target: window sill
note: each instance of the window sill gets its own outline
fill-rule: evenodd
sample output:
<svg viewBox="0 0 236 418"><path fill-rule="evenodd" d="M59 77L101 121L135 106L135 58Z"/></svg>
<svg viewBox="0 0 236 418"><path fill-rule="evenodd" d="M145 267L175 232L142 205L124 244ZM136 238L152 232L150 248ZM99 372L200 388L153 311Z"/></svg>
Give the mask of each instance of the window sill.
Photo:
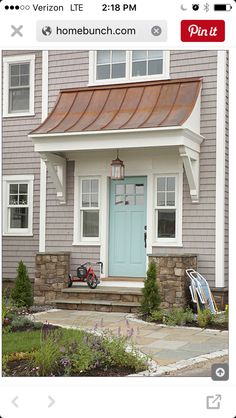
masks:
<svg viewBox="0 0 236 418"><path fill-rule="evenodd" d="M99 246L100 248L101 244L99 240L99 242L95 241L97 242L93 241L89 242L90 241L84 241L80 242L74 242L73 241L72 246Z"/></svg>
<svg viewBox="0 0 236 418"><path fill-rule="evenodd" d="M12 237L33 237L34 234L33 233L29 233L25 232L27 233L3 233L3 236Z"/></svg>
<svg viewBox="0 0 236 418"><path fill-rule="evenodd" d="M144 76L129 78L116 79L100 80L95 80L91 82L88 83L88 87L92 86L103 85L109 85L125 83L132 83L150 81L169 80L171 76L167 75L162 75L164 74L160 75L148 76Z"/></svg>
<svg viewBox="0 0 236 418"><path fill-rule="evenodd" d="M174 242L167 242L163 243L165 242L159 243L156 242L152 244L152 247L179 247L179 248L183 247L183 244L182 243Z"/></svg>
<svg viewBox="0 0 236 418"><path fill-rule="evenodd" d="M26 113L15 113L3 114L3 118L14 118L18 117L16 118L21 117L31 117L35 116L35 113L33 112L30 112Z"/></svg>

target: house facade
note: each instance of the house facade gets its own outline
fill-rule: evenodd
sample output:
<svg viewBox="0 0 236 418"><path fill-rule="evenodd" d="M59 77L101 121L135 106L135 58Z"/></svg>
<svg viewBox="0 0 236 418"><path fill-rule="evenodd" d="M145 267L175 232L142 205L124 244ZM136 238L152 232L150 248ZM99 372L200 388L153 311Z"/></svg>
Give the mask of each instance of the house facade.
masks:
<svg viewBox="0 0 236 418"><path fill-rule="evenodd" d="M228 285L228 219L227 213L228 149L228 57L226 51L183 51L4 51L3 56L3 280L6 286L15 279L17 263L23 258L33 281L35 277L35 258L41 255L52 257L70 253L70 270L75 271L78 264L87 261L104 263L102 278L125 278L129 281L145 277L149 257L168 257L162 268L161 275L170 275L168 268L178 269L178 257L196 257L198 271L205 276L214 292L226 296ZM111 163L118 158L124 163L124 180L111 178Z"/></svg>

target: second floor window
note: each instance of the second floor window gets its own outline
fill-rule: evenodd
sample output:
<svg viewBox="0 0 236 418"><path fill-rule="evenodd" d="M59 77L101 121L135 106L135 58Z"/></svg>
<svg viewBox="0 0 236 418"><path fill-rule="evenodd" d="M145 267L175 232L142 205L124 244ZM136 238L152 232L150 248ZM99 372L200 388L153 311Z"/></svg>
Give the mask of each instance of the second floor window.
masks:
<svg viewBox="0 0 236 418"><path fill-rule="evenodd" d="M9 64L9 113L20 112L22 111L27 112L29 111L30 97L30 63L26 62L26 63Z"/></svg>
<svg viewBox="0 0 236 418"><path fill-rule="evenodd" d="M99 51L91 51L90 56L90 64L94 69L90 74L90 84L94 84L137 81L156 79L162 79L169 78L169 51L151 50L136 50L132 51L116 50L101 50Z"/></svg>
<svg viewBox="0 0 236 418"><path fill-rule="evenodd" d="M3 112L3 116L7 117L30 116L34 115L34 87L35 55L20 55L18 56L7 56L3 58L4 72L4 89Z"/></svg>

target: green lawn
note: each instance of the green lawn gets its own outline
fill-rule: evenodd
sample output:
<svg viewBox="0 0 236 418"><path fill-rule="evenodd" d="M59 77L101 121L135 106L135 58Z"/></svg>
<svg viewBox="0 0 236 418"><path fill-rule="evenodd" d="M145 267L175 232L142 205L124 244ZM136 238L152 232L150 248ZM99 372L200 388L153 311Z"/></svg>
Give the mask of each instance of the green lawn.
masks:
<svg viewBox="0 0 236 418"><path fill-rule="evenodd" d="M34 330L36 331L24 332L17 332L13 333L3 334L2 341L2 351L3 355L18 352L31 352L40 348L40 337L41 331L39 330Z"/></svg>

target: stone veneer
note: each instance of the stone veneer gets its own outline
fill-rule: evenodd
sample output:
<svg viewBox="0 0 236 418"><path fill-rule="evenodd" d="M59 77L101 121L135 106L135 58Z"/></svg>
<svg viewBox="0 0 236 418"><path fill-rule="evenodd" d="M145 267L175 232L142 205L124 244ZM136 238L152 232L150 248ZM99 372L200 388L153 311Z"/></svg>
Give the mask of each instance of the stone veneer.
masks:
<svg viewBox="0 0 236 418"><path fill-rule="evenodd" d="M38 253L35 259L36 267L34 287L34 300L35 304L40 304L51 303L61 294L61 290L66 286L68 280L68 276L70 268L70 252L59 252L57 253Z"/></svg>
<svg viewBox="0 0 236 418"><path fill-rule="evenodd" d="M190 292L188 287L190 283L185 272L186 269L191 268L197 270L197 255L187 255L182 255L150 256L150 259L154 259L156 261L157 269L157 280L159 284L161 296L162 301L161 308L184 307L188 305L191 300Z"/></svg>

